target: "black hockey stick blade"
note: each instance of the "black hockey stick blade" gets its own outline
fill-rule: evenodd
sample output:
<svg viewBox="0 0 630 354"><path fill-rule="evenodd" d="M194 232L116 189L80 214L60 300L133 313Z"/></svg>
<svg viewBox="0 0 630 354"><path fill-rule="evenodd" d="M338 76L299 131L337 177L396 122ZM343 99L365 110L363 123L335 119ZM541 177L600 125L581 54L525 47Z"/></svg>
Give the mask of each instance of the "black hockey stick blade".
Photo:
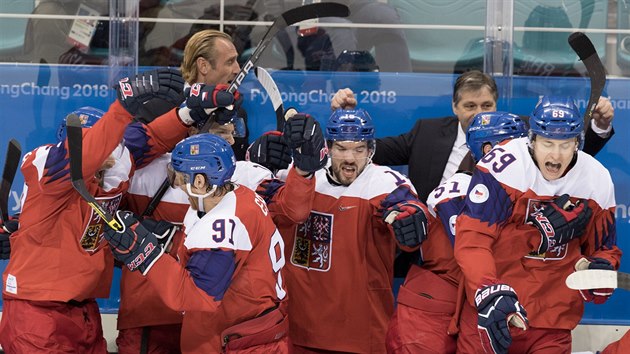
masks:
<svg viewBox="0 0 630 354"><path fill-rule="evenodd" d="M599 289L610 288L614 289L618 288L630 291L630 274L611 270L590 269L586 270L577 271L569 275L566 279L566 284L568 288L576 290Z"/></svg>
<svg viewBox="0 0 630 354"><path fill-rule="evenodd" d="M232 93L241 85L242 81L258 60L262 53L278 32L280 30L296 23L307 20L324 17L347 17L350 13L349 9L346 5L329 2L317 3L301 6L287 11L280 15L273 23L267 31L254 51L242 68L236 78L233 80L227 90Z"/></svg>
<svg viewBox="0 0 630 354"><path fill-rule="evenodd" d="M596 50L590 39L583 32L573 32L568 39L569 44L584 64L587 70L590 80L591 85L589 98L584 115L584 129L586 130L588 122L589 123L598 101L602 93L606 83L606 71Z"/></svg>
<svg viewBox="0 0 630 354"><path fill-rule="evenodd" d="M227 91L233 93L239 88L242 82L249 72L254 66L266 48L280 30L302 21L323 17L347 17L350 13L349 8L345 5L336 3L327 2L323 3L317 3L301 6L287 11L277 17L264 35L252 54L242 67L240 71L235 78L230 84ZM209 119L199 131L203 133L207 132L213 121Z"/></svg>
<svg viewBox="0 0 630 354"><path fill-rule="evenodd" d="M267 70L261 67L257 67L253 70L258 80L267 93L269 98L271 102L276 115L277 130L282 131L284 124L284 109L281 94L275 82L272 77Z"/></svg>
<svg viewBox="0 0 630 354"><path fill-rule="evenodd" d="M74 188L88 204L111 228L117 231L121 231L124 227L107 212L97 200L89 192L83 178L82 163L82 128L80 118L75 114L69 114L66 119L68 146L70 161L70 169L71 181Z"/></svg>
<svg viewBox="0 0 630 354"><path fill-rule="evenodd" d="M2 182L0 186L0 210L3 222L7 221L9 216L8 213L8 202L9 196L15 175L19 166L21 157L21 146L15 139L11 139L8 144L4 168L2 176Z"/></svg>

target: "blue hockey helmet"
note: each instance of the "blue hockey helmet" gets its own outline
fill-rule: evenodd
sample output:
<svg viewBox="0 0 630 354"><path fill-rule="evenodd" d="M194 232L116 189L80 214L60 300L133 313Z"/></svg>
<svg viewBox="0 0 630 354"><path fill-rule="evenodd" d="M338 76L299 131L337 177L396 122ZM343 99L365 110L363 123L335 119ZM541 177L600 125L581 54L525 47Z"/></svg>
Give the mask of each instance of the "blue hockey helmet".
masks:
<svg viewBox="0 0 630 354"><path fill-rule="evenodd" d="M539 101L531 115L530 120L530 140L533 140L535 135L539 135L551 139L563 140L577 137L580 145L582 145L584 132L583 119L575 102L572 98L562 97L544 96Z"/></svg>
<svg viewBox="0 0 630 354"><path fill-rule="evenodd" d="M338 109L333 112L328 121L326 128L326 139L332 141L373 141L375 138L375 129L371 118L367 112L363 109L347 110Z"/></svg>
<svg viewBox="0 0 630 354"><path fill-rule="evenodd" d="M79 118L81 122L82 128L90 128L106 113L101 110L93 107L85 106L87 107L82 107L72 112L68 115L72 114L76 114ZM65 141L66 137L66 115L63 119L57 131L57 138L59 142Z"/></svg>
<svg viewBox="0 0 630 354"><path fill-rule="evenodd" d="M218 136L208 133L191 136L183 140L176 145L172 152L171 159L171 166L174 171L182 173L187 177L187 183L192 182L195 175L200 173L205 175L211 185L218 186L222 186L229 182L236 168L236 161L234 153L229 143L224 139Z"/></svg>
<svg viewBox="0 0 630 354"><path fill-rule="evenodd" d="M493 146L502 141L508 139L512 139L527 136L528 131L526 125L519 116L511 113L496 111L498 112L483 112L475 115L470 125L466 134L466 142L475 160L478 161L483 157L483 146L488 143Z"/></svg>

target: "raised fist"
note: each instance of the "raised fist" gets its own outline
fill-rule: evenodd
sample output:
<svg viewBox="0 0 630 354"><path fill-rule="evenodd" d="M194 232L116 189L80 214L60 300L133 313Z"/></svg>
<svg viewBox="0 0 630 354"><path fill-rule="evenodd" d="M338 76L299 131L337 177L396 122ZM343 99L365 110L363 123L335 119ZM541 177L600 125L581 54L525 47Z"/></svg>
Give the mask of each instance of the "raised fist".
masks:
<svg viewBox="0 0 630 354"><path fill-rule="evenodd" d="M155 97L161 98L175 105L179 105L183 99L183 93L184 81L178 70L167 68L147 71L139 74L132 78L127 77L120 80L116 87L118 99L123 106L131 115L135 116L144 103Z"/></svg>

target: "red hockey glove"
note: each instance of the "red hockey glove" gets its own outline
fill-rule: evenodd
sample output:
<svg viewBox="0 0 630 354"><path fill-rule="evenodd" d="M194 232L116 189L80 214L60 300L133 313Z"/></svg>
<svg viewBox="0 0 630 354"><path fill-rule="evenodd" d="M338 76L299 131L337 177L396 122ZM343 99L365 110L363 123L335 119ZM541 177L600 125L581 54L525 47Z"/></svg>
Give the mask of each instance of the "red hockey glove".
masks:
<svg viewBox="0 0 630 354"><path fill-rule="evenodd" d="M541 242L537 253L541 254L556 246L565 244L584 233L593 212L585 201L579 201L575 204L570 203L569 194L564 194L545 206L529 215L528 222L538 228L541 234Z"/></svg>
<svg viewBox="0 0 630 354"><path fill-rule="evenodd" d="M272 171L275 171L288 168L288 167L291 162L291 152L283 137L281 132L277 131L271 131L264 134L253 142L247 149L246 159L259 164L267 168Z"/></svg>
<svg viewBox="0 0 630 354"><path fill-rule="evenodd" d="M517 295L512 287L506 284L499 283L498 281L489 281L482 284L475 294L475 302L478 313L478 330L485 353L493 353L500 354L507 353L512 341L512 335L517 331L526 330L528 326L527 314L525 310L518 301Z"/></svg>
<svg viewBox="0 0 630 354"><path fill-rule="evenodd" d="M134 271L139 270L143 275L147 274L151 267L162 255L164 251L158 242L156 236L139 223L137 219L132 212L118 210L114 216L123 227L122 231L117 231L110 228L104 233L104 237L108 242L116 259L126 265L130 271Z"/></svg>
<svg viewBox="0 0 630 354"><path fill-rule="evenodd" d="M615 270L612 264L608 260L597 257L582 258L576 262L575 269L578 271L590 269ZM615 289L609 288L601 288L599 289L591 289L579 290L579 291L585 302L592 302L596 304L604 304L612 294Z"/></svg>
<svg viewBox="0 0 630 354"><path fill-rule="evenodd" d="M143 105L146 102L153 98L161 98L174 105L179 105L183 99L184 80L178 70L172 69L161 68L140 73L131 79L127 77L120 80L116 87L118 100L131 115L135 116Z"/></svg>
<svg viewBox="0 0 630 354"><path fill-rule="evenodd" d="M392 225L396 239L401 246L405 247L414 248L420 245L427 238L427 218L419 202L409 201L396 204L386 209L383 213L383 220L387 223Z"/></svg>

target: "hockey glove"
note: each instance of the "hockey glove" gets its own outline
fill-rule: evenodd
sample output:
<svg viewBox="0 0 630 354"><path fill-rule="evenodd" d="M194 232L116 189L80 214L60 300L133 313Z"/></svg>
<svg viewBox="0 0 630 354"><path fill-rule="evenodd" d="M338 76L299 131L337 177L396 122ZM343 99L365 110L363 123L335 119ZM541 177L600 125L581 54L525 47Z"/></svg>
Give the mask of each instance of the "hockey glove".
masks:
<svg viewBox="0 0 630 354"><path fill-rule="evenodd" d="M427 218L419 202L410 201L396 204L386 209L383 213L383 220L392 226L396 238L399 244L403 247L415 248L421 244L427 237Z"/></svg>
<svg viewBox="0 0 630 354"><path fill-rule="evenodd" d="M148 231L154 234L158 242L163 249L168 253L171 244L174 236L179 229L178 226L164 220L156 220L148 218L145 218L141 223Z"/></svg>
<svg viewBox="0 0 630 354"><path fill-rule="evenodd" d="M11 248L10 243L10 235L15 232L18 228L19 222L17 217L9 217L9 219L3 223L0 229L0 259L5 260L10 259Z"/></svg>
<svg viewBox="0 0 630 354"><path fill-rule="evenodd" d="M525 310L518 301L517 295L512 287L506 284L502 284L495 281L490 281L488 285L483 285L475 292L475 302L478 313L478 330L483 348L486 353L493 353L497 354L508 353L508 349L512 342L512 333L521 330L526 330L528 326L527 314Z"/></svg>
<svg viewBox="0 0 630 354"><path fill-rule="evenodd" d="M570 203L569 194L564 194L545 206L529 215L528 222L538 228L541 234L541 242L538 250L538 254L542 254L556 246L565 244L583 234L593 212L585 201L579 201L575 204Z"/></svg>
<svg viewBox="0 0 630 354"><path fill-rule="evenodd" d="M246 156L247 160L257 163L267 168L272 171L287 169L291 161L291 152L283 137L281 132L277 131L271 131L264 134L253 142L248 148Z"/></svg>
<svg viewBox="0 0 630 354"><path fill-rule="evenodd" d="M301 170L307 172L314 172L324 167L328 160L328 151L320 124L313 117L308 114L297 113L285 122L283 135L286 143L292 151L294 165Z"/></svg>
<svg viewBox="0 0 630 354"><path fill-rule="evenodd" d="M118 99L123 106L131 115L135 116L138 112L144 103L155 97L161 98L174 105L179 105L183 99L184 80L178 70L162 68L141 73L132 78L123 78L116 87Z"/></svg>
<svg viewBox="0 0 630 354"><path fill-rule="evenodd" d="M591 257L587 258L582 258L576 262L575 269L578 271L590 269L615 270L612 264L608 260L597 257ZM579 290L579 291L585 302L592 302L596 304L604 304L612 294L614 289L610 288L601 288L599 289L591 289Z"/></svg>
<svg viewBox="0 0 630 354"><path fill-rule="evenodd" d="M184 123L190 125L195 124L198 126L203 125L210 116L210 114L218 108L231 108L227 111L233 112L234 104L241 101L240 94L237 90L234 94L227 91L228 86L223 84L215 85L208 85L196 83L186 90L186 100L182 105L178 113ZM231 117L235 114L227 114L226 117Z"/></svg>
<svg viewBox="0 0 630 354"><path fill-rule="evenodd" d="M104 237L108 242L116 259L126 265L130 271L134 271L139 270L143 275L147 274L151 267L162 255L164 251L158 242L156 236L144 227L131 212L118 210L114 216L123 227L121 231L109 229L104 233Z"/></svg>

